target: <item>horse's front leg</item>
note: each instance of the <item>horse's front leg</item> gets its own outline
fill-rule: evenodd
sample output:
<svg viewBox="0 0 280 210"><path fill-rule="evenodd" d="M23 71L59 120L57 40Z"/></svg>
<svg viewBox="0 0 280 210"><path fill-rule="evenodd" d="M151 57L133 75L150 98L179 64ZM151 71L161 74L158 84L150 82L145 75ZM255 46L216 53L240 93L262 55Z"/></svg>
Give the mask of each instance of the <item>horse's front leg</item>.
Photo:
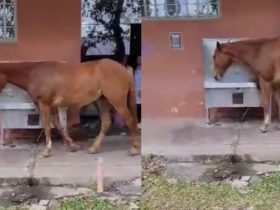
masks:
<svg viewBox="0 0 280 210"><path fill-rule="evenodd" d="M110 107L109 103L104 99L99 99L96 101L100 110L101 118L101 129L99 133L91 146L88 151L91 154L96 153L99 149L101 145L103 140L105 137L107 132L110 128L111 124Z"/></svg>
<svg viewBox="0 0 280 210"><path fill-rule="evenodd" d="M41 158L45 158L49 156L50 156L50 154L52 146L51 134L50 121L50 106L47 105L41 102L39 102L39 107L43 125L46 138L46 147L40 155L39 157Z"/></svg>
<svg viewBox="0 0 280 210"><path fill-rule="evenodd" d="M262 104L263 102L264 117L263 124L260 126L259 131L263 133L268 131L268 127L269 127L271 123L271 119L272 101L272 89L270 83L267 82L262 79L260 79L260 85Z"/></svg>
<svg viewBox="0 0 280 210"><path fill-rule="evenodd" d="M55 127L56 127L63 137L65 144L68 144L70 147L70 151L73 152L77 151L80 147L78 144L74 143L73 139L70 137L69 133L68 133L66 128L64 129L61 124L59 119L59 115L58 108L56 107L51 109L52 115L52 121Z"/></svg>

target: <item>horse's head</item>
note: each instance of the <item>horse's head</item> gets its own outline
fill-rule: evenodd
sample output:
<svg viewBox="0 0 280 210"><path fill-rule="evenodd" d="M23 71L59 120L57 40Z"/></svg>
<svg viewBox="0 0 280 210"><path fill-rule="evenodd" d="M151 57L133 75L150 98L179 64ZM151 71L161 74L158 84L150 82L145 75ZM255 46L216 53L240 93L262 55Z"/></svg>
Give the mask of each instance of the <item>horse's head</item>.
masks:
<svg viewBox="0 0 280 210"><path fill-rule="evenodd" d="M214 79L218 81L222 79L225 73L228 68L232 63L233 61L231 57L226 53L223 50L223 48L224 46L218 42L217 41L216 47L213 58L214 64Z"/></svg>

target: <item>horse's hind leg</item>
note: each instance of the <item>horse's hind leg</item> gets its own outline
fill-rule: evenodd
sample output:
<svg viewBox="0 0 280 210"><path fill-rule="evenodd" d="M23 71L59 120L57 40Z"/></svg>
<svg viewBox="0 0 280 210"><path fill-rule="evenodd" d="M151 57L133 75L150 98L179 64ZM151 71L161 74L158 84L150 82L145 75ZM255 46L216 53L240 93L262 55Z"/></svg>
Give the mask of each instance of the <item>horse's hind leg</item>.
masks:
<svg viewBox="0 0 280 210"><path fill-rule="evenodd" d="M89 153L96 153L97 151L100 147L105 136L111 125L110 106L108 102L104 99L98 99L97 102L97 104L100 110L101 118L101 129L98 135L95 139L94 143L92 145L89 149Z"/></svg>
<svg viewBox="0 0 280 210"><path fill-rule="evenodd" d="M278 118L280 121L280 62L277 66L276 71L274 77L274 79L272 83L272 87L274 95L275 100L276 100L278 111ZM278 122L278 126L277 124L276 129L280 130L280 125Z"/></svg>
<svg viewBox="0 0 280 210"><path fill-rule="evenodd" d="M278 118L280 121L280 90L275 90L273 95L275 99L278 111ZM278 125L276 127L277 130L280 130L280 125L278 122Z"/></svg>
<svg viewBox="0 0 280 210"><path fill-rule="evenodd" d="M127 125L129 130L129 134L131 139L131 147L130 151L131 155L138 155L140 151L138 130L137 128L137 124L132 116L131 112L129 110L126 106L121 106L123 107L117 107L117 109L122 117L125 119Z"/></svg>
<svg viewBox="0 0 280 210"><path fill-rule="evenodd" d="M263 105L264 113L264 119L263 123L260 127L259 130L262 132L267 132L268 128L271 123L271 118L272 100L272 89L270 83L267 82L262 79L260 79L260 83L261 95Z"/></svg>
<svg viewBox="0 0 280 210"><path fill-rule="evenodd" d="M70 147L70 151L73 152L77 151L80 147L78 144L74 143L73 139L71 138L66 129L64 129L61 125L59 118L58 108L56 107L51 109L52 115L52 121L54 125L59 131L63 137L65 143L69 145Z"/></svg>
<svg viewBox="0 0 280 210"><path fill-rule="evenodd" d="M50 129L50 108L49 106L44 104L40 102L39 103L39 107L43 123L45 135L46 137L46 147L40 155L39 157L43 158L46 157L50 156L50 155L52 144Z"/></svg>
<svg viewBox="0 0 280 210"><path fill-rule="evenodd" d="M110 101L112 104L123 118L125 120L128 127L129 133L131 140L131 145L130 154L133 155L138 155L140 152L139 137L138 132L136 119L134 119L133 115L130 111L127 105L127 100L126 97L123 103L117 103L113 101Z"/></svg>

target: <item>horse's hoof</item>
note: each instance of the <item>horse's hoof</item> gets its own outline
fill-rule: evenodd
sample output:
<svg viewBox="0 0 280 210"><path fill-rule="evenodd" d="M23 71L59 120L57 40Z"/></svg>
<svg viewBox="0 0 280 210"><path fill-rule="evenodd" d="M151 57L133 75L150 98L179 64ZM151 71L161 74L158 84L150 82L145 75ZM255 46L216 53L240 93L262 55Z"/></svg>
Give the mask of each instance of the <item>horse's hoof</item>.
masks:
<svg viewBox="0 0 280 210"><path fill-rule="evenodd" d="M259 127L259 131L262 133L266 133L268 130L266 125L263 125Z"/></svg>
<svg viewBox="0 0 280 210"><path fill-rule="evenodd" d="M140 154L140 150L137 146L137 148L133 147L130 149L130 155L132 156L136 156Z"/></svg>
<svg viewBox="0 0 280 210"><path fill-rule="evenodd" d="M89 154L96 154L98 151L98 149L93 146L89 148L88 151Z"/></svg>
<svg viewBox="0 0 280 210"><path fill-rule="evenodd" d="M73 147L69 147L69 152L77 152L77 149Z"/></svg>
<svg viewBox="0 0 280 210"><path fill-rule="evenodd" d="M68 151L72 152L75 152L80 149L80 145L76 144L71 144L70 146L70 150Z"/></svg>
<svg viewBox="0 0 280 210"><path fill-rule="evenodd" d="M207 121L206 124L210 125L214 125L219 123L218 119L211 119Z"/></svg>
<svg viewBox="0 0 280 210"><path fill-rule="evenodd" d="M51 154L49 150L46 150L42 152L39 156L40 159L47 158L51 156Z"/></svg>

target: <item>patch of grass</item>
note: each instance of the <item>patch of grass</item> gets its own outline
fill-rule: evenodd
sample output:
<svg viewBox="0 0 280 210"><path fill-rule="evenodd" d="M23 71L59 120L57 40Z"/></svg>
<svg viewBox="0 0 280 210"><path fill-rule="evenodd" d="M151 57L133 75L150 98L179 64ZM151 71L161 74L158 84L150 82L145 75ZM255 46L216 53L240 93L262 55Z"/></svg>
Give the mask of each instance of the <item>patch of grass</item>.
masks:
<svg viewBox="0 0 280 210"><path fill-rule="evenodd" d="M252 206L254 210L272 210L280 209L280 173L275 173L268 176L264 176L261 182L254 187L251 187L249 193L245 195L239 194L229 183L223 182L214 182L209 184L199 183L188 183L180 180L176 183L169 184L167 176L160 176L146 175L143 181L141 204L141 210L160 210L164 209L173 210L222 210L232 208L234 207L242 210Z"/></svg>
<svg viewBox="0 0 280 210"><path fill-rule="evenodd" d="M97 192L97 186L96 182L92 182L89 187L92 191Z"/></svg>
<svg viewBox="0 0 280 210"><path fill-rule="evenodd" d="M113 202L107 200L101 199L91 196L79 196L71 198L63 199L60 204L60 210L126 210L130 209L129 207L130 201L126 200L127 201L118 201L113 203Z"/></svg>
<svg viewBox="0 0 280 210"><path fill-rule="evenodd" d="M130 198L126 197L121 199L118 199L114 201L110 201L103 198L99 198L92 196L80 195L82 196L71 197L60 200L59 206L58 210L131 210L131 203L135 206L140 206L140 202L139 198ZM22 206L17 206L5 208L0 206L0 210L29 210L29 207L26 205L20 205Z"/></svg>
<svg viewBox="0 0 280 210"><path fill-rule="evenodd" d="M63 199L60 205L60 210L82 210L86 209L93 210L114 210L115 208L115 207L111 202L104 200L99 200L94 197L92 197L78 196L78 197Z"/></svg>
<svg viewBox="0 0 280 210"><path fill-rule="evenodd" d="M0 205L0 210L29 210L29 208L24 205L20 205L22 206L12 207L7 207L9 208L5 207L1 207Z"/></svg>

